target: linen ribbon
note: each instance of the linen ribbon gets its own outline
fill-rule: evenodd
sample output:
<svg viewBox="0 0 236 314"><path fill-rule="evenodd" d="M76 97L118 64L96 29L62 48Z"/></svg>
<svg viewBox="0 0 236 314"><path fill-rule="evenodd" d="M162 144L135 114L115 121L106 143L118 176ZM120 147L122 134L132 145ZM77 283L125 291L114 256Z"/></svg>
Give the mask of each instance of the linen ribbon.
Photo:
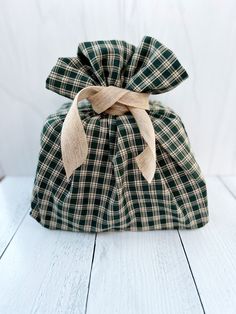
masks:
<svg viewBox="0 0 236 314"><path fill-rule="evenodd" d="M85 131L80 117L77 105L79 101L86 99L90 102L95 112L99 114L103 112L114 115L121 115L129 111L131 112L139 128L141 134L147 144L146 148L138 156L134 157L138 167L145 179L150 183L154 177L156 166L155 132L149 115L145 110L150 110L148 101L149 95L148 93L140 93L121 88L114 86L90 86L84 88L78 93L76 95L63 123L61 135L61 141L62 161L65 169L67 180L68 180L76 168L80 167L86 160L88 153L88 144Z"/></svg>

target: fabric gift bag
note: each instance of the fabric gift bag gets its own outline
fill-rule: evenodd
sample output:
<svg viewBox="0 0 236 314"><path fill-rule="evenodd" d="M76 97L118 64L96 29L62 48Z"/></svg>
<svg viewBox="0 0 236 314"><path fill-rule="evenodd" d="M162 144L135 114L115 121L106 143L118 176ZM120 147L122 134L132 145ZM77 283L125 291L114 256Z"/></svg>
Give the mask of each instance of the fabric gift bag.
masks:
<svg viewBox="0 0 236 314"><path fill-rule="evenodd" d="M59 59L47 78L45 87L74 101L63 105L47 118L41 133L41 146L32 195L30 215L46 228L72 231L99 232L115 230L195 229L204 226L208 221L207 195L206 184L199 166L194 157L186 130L179 116L170 108L156 101L149 101L150 94L158 94L170 91L189 76L171 50L152 37L145 36L138 47L121 40L112 40L85 42L79 44L77 57Z"/></svg>

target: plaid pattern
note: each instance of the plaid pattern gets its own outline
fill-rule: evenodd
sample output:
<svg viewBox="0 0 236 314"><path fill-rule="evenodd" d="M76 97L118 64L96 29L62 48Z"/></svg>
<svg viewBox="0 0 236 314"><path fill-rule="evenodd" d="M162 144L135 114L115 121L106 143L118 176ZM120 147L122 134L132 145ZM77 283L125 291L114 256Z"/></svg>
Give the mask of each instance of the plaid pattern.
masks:
<svg viewBox="0 0 236 314"><path fill-rule="evenodd" d="M52 229L59 229L71 231L98 232L116 230L192 229L201 227L208 222L207 193L206 184L192 152L187 133L180 117L171 109L155 101L150 103L149 114L155 130L157 161L155 177L149 185L144 178L133 159L144 150L146 144L140 133L134 118L130 112L117 116L105 113L97 114L86 100L77 105L87 137L89 152L86 162L75 171L69 182L67 182L61 158L60 138L62 125L71 103L63 104L57 112L51 115L46 120L41 135L41 146L32 195L30 215L45 227ZM109 41L87 42L79 45L77 58L60 58L47 79L47 88L72 99L81 88L91 85L113 85L137 91L159 93L169 90L186 78L187 74L171 51L151 37L145 37L138 48L121 41Z"/></svg>
<svg viewBox="0 0 236 314"><path fill-rule="evenodd" d="M172 89L189 76L181 65L172 51L152 37L145 36L142 41L140 47L136 47L123 41L113 40L104 41L86 42L79 44L77 57L73 58L59 58L46 81L46 87L51 90L73 100L75 96L82 88L93 85L109 86L111 85L131 90L137 92L142 92L156 94L166 92Z"/></svg>

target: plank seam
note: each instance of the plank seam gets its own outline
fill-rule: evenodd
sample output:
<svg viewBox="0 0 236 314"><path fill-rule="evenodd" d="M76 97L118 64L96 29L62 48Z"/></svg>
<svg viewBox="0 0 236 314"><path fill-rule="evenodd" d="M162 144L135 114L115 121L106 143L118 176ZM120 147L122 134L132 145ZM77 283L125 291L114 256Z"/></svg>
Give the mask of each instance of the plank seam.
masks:
<svg viewBox="0 0 236 314"><path fill-rule="evenodd" d="M88 286L87 291L86 301L85 308L85 314L87 313L87 309L89 296L90 288L91 278L93 266L95 254L96 247L97 233L95 235L94 243L93 252L91 264L89 278Z"/></svg>
<svg viewBox="0 0 236 314"><path fill-rule="evenodd" d="M236 198L236 196L233 192L224 181L222 177L218 175L216 176L217 178L223 185L231 195L235 200Z"/></svg>
<svg viewBox="0 0 236 314"><path fill-rule="evenodd" d="M5 253L13 239L16 234L18 230L22 224L28 213L28 210L27 210L23 217L19 223L19 224L16 229L12 236L8 242L6 246L0 256L0 261L1 259Z"/></svg>
<svg viewBox="0 0 236 314"><path fill-rule="evenodd" d="M192 270L191 267L187 254L187 253L184 246L179 230L177 230L179 237L183 250L184 253L187 261L190 272L195 286L195 288L197 292L200 303L204 314L206 314L203 304L200 294L199 289L198 289L196 281Z"/></svg>

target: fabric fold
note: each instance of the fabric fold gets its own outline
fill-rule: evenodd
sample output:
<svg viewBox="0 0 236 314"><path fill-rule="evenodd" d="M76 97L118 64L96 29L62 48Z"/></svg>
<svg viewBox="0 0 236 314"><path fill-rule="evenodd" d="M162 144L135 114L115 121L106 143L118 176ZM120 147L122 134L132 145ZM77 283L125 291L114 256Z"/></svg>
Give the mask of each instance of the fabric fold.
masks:
<svg viewBox="0 0 236 314"><path fill-rule="evenodd" d="M188 77L188 74L175 55L171 50L154 38L149 36L144 36L141 42L137 47L124 41L118 40L104 40L87 42L83 42L79 44L76 57L67 58L63 57L58 59L56 64L52 69L46 81L46 88L68 98L73 99L80 90L89 86L114 86L127 89L133 91L143 93L157 94L164 93L176 87Z"/></svg>

